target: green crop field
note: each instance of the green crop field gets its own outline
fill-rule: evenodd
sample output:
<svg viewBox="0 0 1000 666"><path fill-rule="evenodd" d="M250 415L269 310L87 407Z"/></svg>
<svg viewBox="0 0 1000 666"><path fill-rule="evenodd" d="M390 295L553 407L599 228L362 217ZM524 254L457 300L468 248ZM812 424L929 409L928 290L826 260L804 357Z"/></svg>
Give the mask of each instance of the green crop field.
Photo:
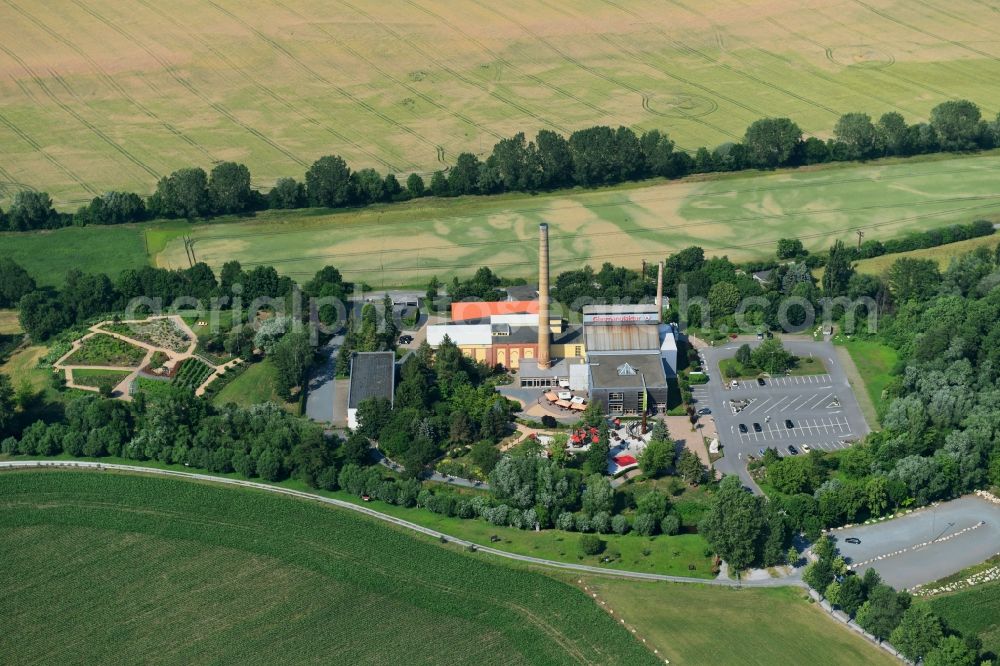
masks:
<svg viewBox="0 0 1000 666"><path fill-rule="evenodd" d="M553 270L559 271L607 261L637 267L643 259L653 260L695 243L708 252L741 260L772 257L777 238L798 236L810 250L822 251L837 238L853 243L856 229L864 229L867 239L885 239L936 226L982 218L1000 221L1000 195L995 192L994 174L1000 166L1000 151L981 155L841 164L805 169L692 178L683 181L630 184L600 190L420 200L359 210L268 212L246 219L225 218L211 223L156 222L140 226L70 228L47 232L1 234L0 256L10 256L24 265L41 284L60 285L69 267L116 276L122 270L152 263L173 269L189 266L181 235L193 237L196 257L218 271L226 260L238 259L247 267L262 264L273 265L281 272L303 281L324 265L336 265L348 279L380 286L424 286L431 277L467 276L484 264L507 276L534 277L537 258L537 223L549 222Z"/></svg>
<svg viewBox="0 0 1000 666"><path fill-rule="evenodd" d="M71 227L49 231L0 233L0 256L11 258L24 267L40 285L61 287L69 270L76 269L86 272L107 274L114 278L124 269L141 267L150 264L144 244L142 227L138 225L109 226Z"/></svg>
<svg viewBox="0 0 1000 666"><path fill-rule="evenodd" d="M682 147L712 146L738 138L750 122L764 116L790 116L808 132L828 136L840 113L899 111L911 121L925 119L933 105L953 97L970 98L992 114L1000 107L1000 47L995 40L1000 16L978 0L957 0L946 5L898 0L794 3L787 0L723 0L717 3L583 0L569 4L526 0L502 5L421 0L398 3L355 0L334 4L312 0L241 3L235 0L123 3L101 0L50 5L11 0L5 4L0 25L0 198L22 187L46 188L67 208L110 188L150 191L158 177L179 167L233 159L250 165L257 185L267 186L280 176L298 176L319 155L339 152L354 165L401 173L442 169L461 151L486 151L499 137L546 128L563 132L598 123L667 129Z"/></svg>
<svg viewBox="0 0 1000 666"><path fill-rule="evenodd" d="M826 615L821 609L805 600L805 590L789 588L761 589L722 589L703 586L585 578L586 587L636 631L637 635L659 650L660 656L679 666L730 664L773 666L812 664L827 666L863 664L888 666L898 661Z"/></svg>
<svg viewBox="0 0 1000 666"><path fill-rule="evenodd" d="M537 265L537 223L549 222L553 269L557 271L608 261L633 266L690 245L704 246L708 254L727 254L737 261L772 256L777 238L798 236L810 250L823 250L837 238L853 242L855 229L865 229L866 239L886 239L910 231L979 218L1000 219L1000 195L995 190L995 174L1000 165L1000 153L982 156L902 161L756 174L534 196L515 194L492 197L413 201L406 204L324 214L317 211L263 214L243 222L194 226L191 231L197 259L219 269L225 261L236 258L248 266L266 263L295 278L304 279L326 264L337 266L349 279L366 281L374 286L423 285L430 277L469 273L486 264L502 275L532 277ZM176 268L189 266L181 238L174 238L156 258L158 265Z"/></svg>
<svg viewBox="0 0 1000 666"><path fill-rule="evenodd" d="M0 473L0 541L4 554L4 579L0 599L4 628L0 635L0 661L7 663L268 663L278 662L527 664L532 663L657 663L653 655L582 592L547 576L502 565L481 554L468 554L400 532L379 522L327 506L252 491L174 480L108 473L31 471Z"/></svg>
<svg viewBox="0 0 1000 666"><path fill-rule="evenodd" d="M73 372L74 382L79 385L95 387L100 389L105 386L112 388L116 386L131 373L126 371L87 369L78 369Z"/></svg>
<svg viewBox="0 0 1000 666"><path fill-rule="evenodd" d="M933 597L928 602L935 613L939 615L948 625L966 636L978 636L983 642L983 651L1000 655L1000 582L991 582L956 592Z"/></svg>

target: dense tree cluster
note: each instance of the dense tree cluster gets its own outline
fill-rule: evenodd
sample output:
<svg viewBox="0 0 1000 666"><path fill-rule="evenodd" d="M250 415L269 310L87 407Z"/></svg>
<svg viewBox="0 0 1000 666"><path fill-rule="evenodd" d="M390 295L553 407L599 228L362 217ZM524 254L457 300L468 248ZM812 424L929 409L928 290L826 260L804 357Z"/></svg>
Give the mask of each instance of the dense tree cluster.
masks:
<svg viewBox="0 0 1000 666"><path fill-rule="evenodd" d="M302 183L290 178L280 178L266 194L252 187L249 168L234 162L219 163L208 173L197 167L180 169L158 181L155 192L145 199L134 193L110 192L95 198L72 215L57 213L45 192L19 191L6 215L0 210L0 229L17 231L89 224L117 224L161 217L190 219L268 209L288 209L309 206L336 208L402 200L429 195L450 196L550 189L577 186L592 187L651 177L679 178L688 174L778 167L949 151L989 149L1000 145L1000 117L988 122L974 103L962 99L941 103L932 110L929 123L908 124L898 112L885 113L876 121L864 113L845 113L834 126L834 137L825 141L812 136L804 139L801 129L789 118L763 118L749 125L741 142L699 148L694 155L678 149L665 133L655 129L638 134L628 127L596 126L575 131L568 138L549 130L540 130L531 142L522 132L500 140L484 160L471 152L460 153L450 169L433 173L428 185L420 174L409 174L404 188L394 173L383 176L370 167L353 171L343 158L333 155L321 157L309 167Z"/></svg>
<svg viewBox="0 0 1000 666"><path fill-rule="evenodd" d="M378 444L381 451L402 463L410 475L420 474L426 465L450 448L472 446L475 442L486 441L493 445L507 434L512 412L510 402L495 391L492 370L467 358L456 345L446 338L433 353L425 342L402 366L393 405L386 399L369 399L358 406L359 433Z"/></svg>
<svg viewBox="0 0 1000 666"><path fill-rule="evenodd" d="M300 479L313 487L335 488L340 439L324 435L321 426L289 415L276 405L269 403L242 408L233 405L217 408L182 389L173 389L149 402L140 395L133 403L90 397L75 399L67 404L64 422L48 423L39 420L25 429L19 438L7 437L0 446L4 454L47 456L61 454L94 457L111 456L186 465L221 473L235 472L245 477L276 481L291 477Z"/></svg>

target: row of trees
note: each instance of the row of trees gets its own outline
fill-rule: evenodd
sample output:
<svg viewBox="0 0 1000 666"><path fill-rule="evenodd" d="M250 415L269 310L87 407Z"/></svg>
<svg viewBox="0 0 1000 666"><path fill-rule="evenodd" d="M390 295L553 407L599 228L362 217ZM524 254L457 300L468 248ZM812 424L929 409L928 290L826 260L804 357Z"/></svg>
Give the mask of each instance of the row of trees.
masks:
<svg viewBox="0 0 1000 666"><path fill-rule="evenodd" d="M23 430L19 438L7 437L0 444L3 454L46 456L62 454L92 457L111 456L187 465L220 473L235 472L245 477L276 481L291 477L298 478L313 487L335 487L337 464L344 459L343 442L335 437L325 435L321 426L289 415L276 405L268 403L243 408L230 405L218 408L182 389L168 389L150 401L141 392L132 403L89 396L68 401L62 422L37 421ZM4 402L0 387L0 414Z"/></svg>
<svg viewBox="0 0 1000 666"><path fill-rule="evenodd" d="M741 142L699 148L693 156L675 148L674 142L661 130L650 130L638 135L628 127L595 126L573 132L568 138L549 130L540 130L532 142L522 133L500 140L484 160L471 152L460 153L448 171L436 171L427 184L419 174L411 174L402 185L394 173L383 176L373 169L352 170L343 158L335 155L321 157L309 167L302 183L290 178L280 178L266 195L252 187L250 169L233 161L218 164L208 173L197 167L178 170L158 181L155 192L146 199L132 192L110 192L95 198L72 215L56 213L46 192L19 191L7 215L0 211L0 230L19 231L70 225L113 224L163 217L188 219L269 209L290 209L308 206L334 208L400 200L429 195L450 196L602 185L657 176L675 179L693 173L800 165L898 155L988 149L1000 145L1000 119L986 122L976 104L962 99L941 103L932 110L929 123L908 124L898 112L885 113L876 121L864 113L846 113L837 121L832 139L805 138L797 124L787 118L764 118L749 125Z"/></svg>

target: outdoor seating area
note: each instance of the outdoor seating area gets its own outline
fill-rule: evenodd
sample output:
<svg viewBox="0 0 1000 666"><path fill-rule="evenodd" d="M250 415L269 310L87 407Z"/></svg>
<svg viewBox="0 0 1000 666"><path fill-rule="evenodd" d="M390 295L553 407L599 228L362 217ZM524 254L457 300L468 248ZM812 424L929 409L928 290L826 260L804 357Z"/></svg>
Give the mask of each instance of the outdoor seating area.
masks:
<svg viewBox="0 0 1000 666"><path fill-rule="evenodd" d="M556 407L564 411L572 411L581 412L585 410L587 405L586 398L581 395L575 395L572 391L563 390L559 391L548 391L543 396L549 406Z"/></svg>

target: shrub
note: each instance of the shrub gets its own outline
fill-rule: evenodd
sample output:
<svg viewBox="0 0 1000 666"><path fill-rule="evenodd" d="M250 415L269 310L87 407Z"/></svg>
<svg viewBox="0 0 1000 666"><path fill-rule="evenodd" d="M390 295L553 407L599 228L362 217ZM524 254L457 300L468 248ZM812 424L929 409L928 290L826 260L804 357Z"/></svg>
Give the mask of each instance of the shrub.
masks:
<svg viewBox="0 0 1000 666"><path fill-rule="evenodd" d="M621 514L613 516L611 523L612 530L617 534L622 535L627 534L631 528L628 518Z"/></svg>
<svg viewBox="0 0 1000 666"><path fill-rule="evenodd" d="M580 537L579 546L580 550L583 554L592 556L600 553L603 551L605 543L595 534L585 534Z"/></svg>
<svg viewBox="0 0 1000 666"><path fill-rule="evenodd" d="M648 514L640 514L636 516L633 526L633 530L638 534L644 536L650 536L654 534L656 527L656 521L654 517Z"/></svg>
<svg viewBox="0 0 1000 666"><path fill-rule="evenodd" d="M675 514L669 514L661 520L660 528L661 532L666 535L675 535L679 532L680 526L680 522L679 517Z"/></svg>

